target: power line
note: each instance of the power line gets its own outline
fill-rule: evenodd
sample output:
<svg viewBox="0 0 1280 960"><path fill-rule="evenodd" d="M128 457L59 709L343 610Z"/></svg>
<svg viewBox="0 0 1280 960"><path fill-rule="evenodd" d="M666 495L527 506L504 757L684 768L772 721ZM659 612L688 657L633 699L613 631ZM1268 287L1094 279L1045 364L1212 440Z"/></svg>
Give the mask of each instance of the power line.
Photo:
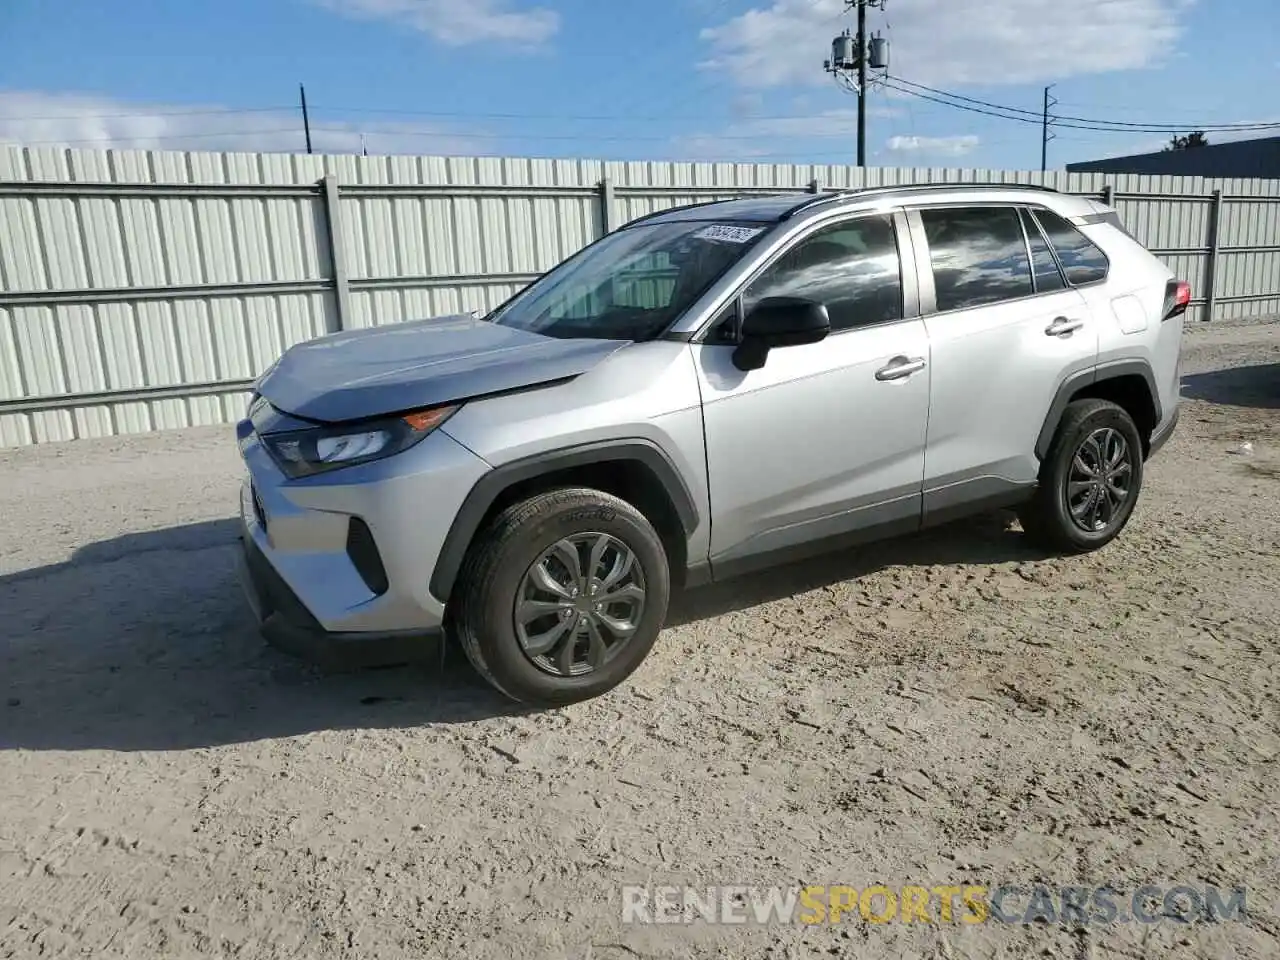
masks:
<svg viewBox="0 0 1280 960"><path fill-rule="evenodd" d="M479 112L326 105L310 105L311 112L323 111L329 115L364 114L498 121L551 120L590 122L641 122L704 121L725 119L718 114L598 114ZM1242 132L1280 128L1280 122L1234 123L1176 123L1120 121L1052 113L1050 119L1054 126L1076 125L1076 129L1136 132L1180 132L1193 129L1208 132ZM929 86L897 76L889 76L885 84L898 92L961 110L963 104L978 108L971 111L1006 119L1043 123L1043 112L979 99ZM97 119L120 119L162 117L231 116L274 113L291 114L299 108L294 104L285 106L189 109L30 116L0 116L0 122L8 124L82 120L87 116ZM760 114L744 118L751 121L793 121L804 119L793 114Z"/></svg>
<svg viewBox="0 0 1280 960"><path fill-rule="evenodd" d="M87 113L40 116L18 116L0 115L0 123L25 123L84 120L87 115L95 119L128 119L158 117L176 117L222 115L235 115L255 113L285 112L293 110L296 106L265 106L242 108L211 108L197 109L141 111L114 113Z"/></svg>
<svg viewBox="0 0 1280 960"><path fill-rule="evenodd" d="M1132 132L1179 132L1190 129L1201 130L1208 132L1222 132L1280 128L1280 123L1262 123L1208 124L1190 123L1172 124L1119 121L1054 114L1051 119L1055 126L1060 121L1086 124L1091 128L1117 129ZM942 97L994 110L1025 116L1042 123L1042 112L986 101L942 90L899 77L888 78L895 82Z"/></svg>
<svg viewBox="0 0 1280 960"><path fill-rule="evenodd" d="M44 146L67 146L77 144L107 143L128 144L120 149L132 149L134 144L161 142L165 141L224 137L229 138L263 136L297 132L297 126L283 128L235 130L181 134L161 134L150 136L107 136L84 138L57 139L33 141L29 140L16 140L0 136L0 144L10 144L23 147Z"/></svg>
<svg viewBox="0 0 1280 960"><path fill-rule="evenodd" d="M589 122L641 122L668 123L674 121L706 121L729 120L733 122L825 120L838 111L810 115L784 114L755 114L734 118L714 113L637 115L633 114L589 114L482 112L364 107L313 104L308 101L309 112L313 115L323 113L338 119L346 115L378 115L394 118L399 116L467 120L517 121L522 120L555 120ZM230 116L249 114L279 113L284 117L296 114L299 104L277 107L227 108L203 110L145 111L104 114L91 113L50 116L0 116L0 122L5 124L110 119L145 119L155 117L179 117L213 115Z"/></svg>
<svg viewBox="0 0 1280 960"><path fill-rule="evenodd" d="M312 111L323 110L331 114L380 114L388 116L413 116L464 119L518 120L557 120L599 122L604 121L641 122L699 121L728 119L723 116L714 114L657 114L653 115L611 114L508 113L448 111L406 110L387 108L370 108L327 106L312 106ZM822 119L822 116L799 116L793 114L752 114L739 118L732 118L736 121L792 121L806 119Z"/></svg>
<svg viewBox="0 0 1280 960"><path fill-rule="evenodd" d="M442 130L419 130L393 127L389 128L361 127L365 133L390 136L433 137L453 137L459 139L496 139L501 140L623 142L668 142L674 137L684 136L703 138L710 140L745 141L756 141L776 135L770 133L732 134L560 134L502 133L482 131L477 132ZM792 138L815 139L841 138L847 135L842 130L835 129L827 131L818 131L793 134ZM356 129L346 126L312 124L314 130L335 133L355 133Z"/></svg>
<svg viewBox="0 0 1280 960"><path fill-rule="evenodd" d="M362 134L395 137L451 138L457 140L495 140L541 142L640 142L667 143L681 135L663 134L543 134L505 133L482 131L426 130L398 127L358 127L346 125L312 123L312 132L350 136ZM131 136L127 135L41 140L31 141L0 137L0 143L10 142L26 146L44 146L101 143L147 143L194 139L226 138L231 139L297 132L297 126L286 127L232 129L191 133L175 133ZM750 142L770 138L772 133L689 135L687 137L719 141ZM798 138L820 140L844 138L845 134L840 130L805 132Z"/></svg>
<svg viewBox="0 0 1280 960"><path fill-rule="evenodd" d="M1236 132L1280 129L1280 123L1235 124L1229 125L1166 125L1144 124L1109 125L1102 121L1091 121L1074 118L1052 116L1051 121L1055 127L1113 133L1175 133L1190 129L1200 130L1206 132ZM1041 125L1044 118L1038 113L984 102L939 91L940 97L920 92L894 82L901 78L884 81L885 86L898 92L955 109L1008 120ZM984 104L981 106L969 106L970 102Z"/></svg>
<svg viewBox="0 0 1280 960"><path fill-rule="evenodd" d="M631 92L620 104L624 115L630 110L634 109L640 97L652 108L652 103L650 99L652 84L664 70L670 73L672 58L680 49L678 45L671 45L670 55L648 63L648 68L640 78L632 80L630 84ZM724 74L709 74L691 90L689 85L677 85L672 97L665 99L658 111L665 110L675 98L686 99L696 93L703 93L722 84L725 80ZM715 0L714 7L703 12L703 17L708 21L715 19L722 13L728 13L728 5L732 0Z"/></svg>

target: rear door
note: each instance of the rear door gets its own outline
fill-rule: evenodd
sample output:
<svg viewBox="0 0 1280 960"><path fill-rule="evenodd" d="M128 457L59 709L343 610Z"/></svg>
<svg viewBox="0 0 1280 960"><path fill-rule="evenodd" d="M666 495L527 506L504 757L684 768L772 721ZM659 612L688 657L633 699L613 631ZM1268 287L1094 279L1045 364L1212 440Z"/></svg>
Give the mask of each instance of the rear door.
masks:
<svg viewBox="0 0 1280 960"><path fill-rule="evenodd" d="M929 206L909 212L919 262L922 310L933 357L924 482L925 522L936 522L979 506L1017 499L1036 481L1040 464L1034 447L1059 384L1069 373L1095 365L1098 351L1098 329L1084 296L1067 286L1060 265L1033 219L1015 204Z"/></svg>

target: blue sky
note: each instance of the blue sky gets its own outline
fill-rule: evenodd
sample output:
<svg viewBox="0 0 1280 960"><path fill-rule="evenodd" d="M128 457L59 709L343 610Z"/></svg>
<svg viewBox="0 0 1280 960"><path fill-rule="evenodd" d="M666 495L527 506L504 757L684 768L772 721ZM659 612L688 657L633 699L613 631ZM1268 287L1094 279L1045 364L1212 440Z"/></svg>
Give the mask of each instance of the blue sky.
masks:
<svg viewBox="0 0 1280 960"><path fill-rule="evenodd" d="M0 0L0 142L187 149L302 149L296 85L306 82L317 150L379 153L594 157L612 159L720 159L833 163L853 161L855 100L821 72L831 37L853 21L837 0L390 0ZM1280 83L1280 5L1272 0L993 0L984 6L957 0L888 0L886 9L870 12L871 27L891 39L894 75L974 98L1038 111L1044 84L1053 83L1061 114L1147 124L1252 123L1280 120L1274 93ZM870 97L869 161L874 165L1039 168L1039 125L988 117L878 89ZM1049 164L1152 149L1168 138L1162 134L1058 129Z"/></svg>

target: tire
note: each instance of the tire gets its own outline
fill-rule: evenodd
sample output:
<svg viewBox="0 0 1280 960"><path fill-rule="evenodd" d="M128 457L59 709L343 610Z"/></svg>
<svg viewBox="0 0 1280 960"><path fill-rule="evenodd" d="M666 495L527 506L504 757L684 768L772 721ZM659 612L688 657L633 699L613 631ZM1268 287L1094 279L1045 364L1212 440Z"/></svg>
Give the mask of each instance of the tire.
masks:
<svg viewBox="0 0 1280 960"><path fill-rule="evenodd" d="M560 488L537 494L502 511L481 531L469 552L458 581L459 597L454 623L457 640L476 671L507 697L530 706L559 706L599 696L622 682L636 670L652 647L665 621L670 592L670 570L662 541L648 520L629 503L601 491L585 488ZM569 600L543 588L546 579L534 579L535 563L565 592L587 582L607 591L598 596L626 598L603 606L586 599L586 590ZM559 607L521 626L516 602L522 611ZM594 575L607 570L606 576L589 576L587 570L599 544L603 543ZM625 575L611 585L609 580L624 564L624 550L632 559ZM563 626L559 640L544 653L540 647ZM575 580L569 573L573 555L583 575ZM615 634L606 624L622 624L631 630Z"/></svg>
<svg viewBox="0 0 1280 960"><path fill-rule="evenodd" d="M1039 546L1053 552L1080 553L1096 550L1113 540L1126 526L1140 495L1144 461L1142 441L1133 419L1122 407L1102 399L1083 399L1068 404L1041 468L1038 487L1032 500L1018 511L1025 534ZM1076 464L1078 453L1085 467L1095 463L1100 448L1091 444L1098 439L1107 445L1109 454L1120 449L1112 443L1117 436L1123 441L1124 449L1119 468L1112 472L1108 466L1102 475L1112 474L1113 484L1098 485ZM1073 515L1072 506L1086 510L1079 520ZM1114 491L1123 484L1124 496L1118 499ZM1086 502L1097 506L1097 514L1090 512Z"/></svg>

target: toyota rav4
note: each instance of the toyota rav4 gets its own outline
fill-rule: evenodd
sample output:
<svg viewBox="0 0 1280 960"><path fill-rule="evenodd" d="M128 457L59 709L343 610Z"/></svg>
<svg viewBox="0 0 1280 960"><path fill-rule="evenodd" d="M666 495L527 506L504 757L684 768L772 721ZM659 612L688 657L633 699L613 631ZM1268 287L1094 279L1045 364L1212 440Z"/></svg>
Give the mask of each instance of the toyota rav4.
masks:
<svg viewBox="0 0 1280 960"><path fill-rule="evenodd" d="M601 694L634 672L659 636L673 589L719 580L805 555L920 529L995 507L1015 507L1026 535L1055 552L1097 550L1124 529L1139 498L1145 462L1170 435L1178 417L1180 340L1191 289L1124 231L1114 210L1094 200L1027 186L949 185L745 198L667 210L630 223L577 253L486 316L464 315L339 333L293 346L260 379L237 436L248 470L242 497L245 585L266 633L303 649L311 641L349 648L392 637L416 645L450 637L494 687L526 704L561 704Z"/></svg>

